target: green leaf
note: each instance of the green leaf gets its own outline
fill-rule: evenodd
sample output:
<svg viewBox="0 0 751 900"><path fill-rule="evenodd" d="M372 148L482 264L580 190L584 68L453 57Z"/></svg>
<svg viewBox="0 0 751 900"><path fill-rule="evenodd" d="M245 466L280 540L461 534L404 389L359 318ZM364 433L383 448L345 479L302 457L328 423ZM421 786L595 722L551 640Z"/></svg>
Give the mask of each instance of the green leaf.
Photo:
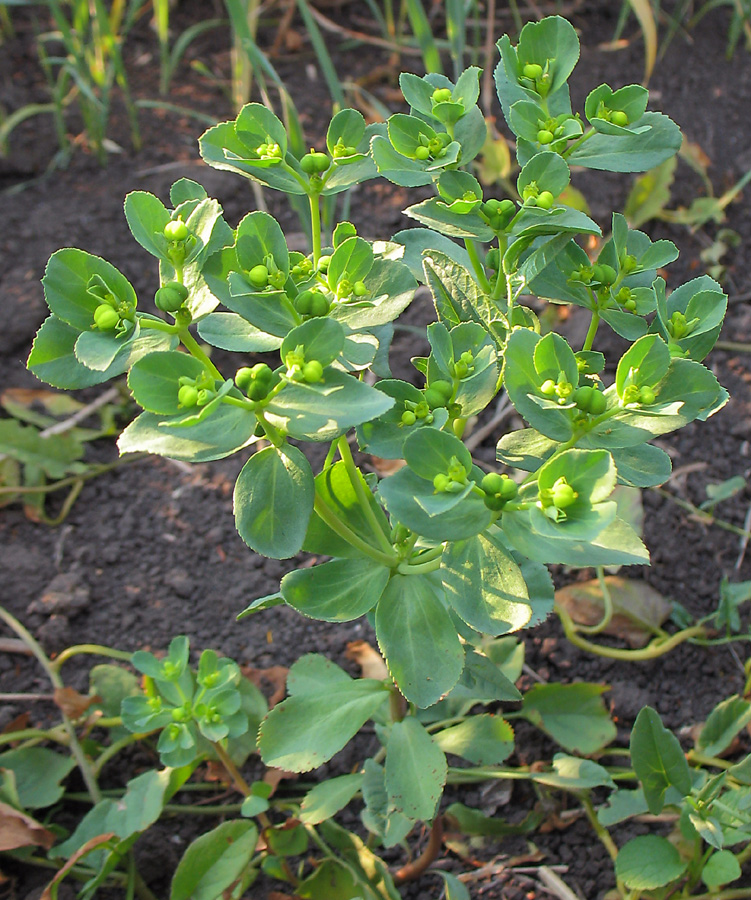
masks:
<svg viewBox="0 0 751 900"><path fill-rule="evenodd" d="M345 463L340 461L322 471L315 479L316 491L323 501L350 530L368 544L372 539L372 521L363 508L358 495L350 479ZM332 556L362 556L361 552L355 549L331 530L314 511L303 547L307 552ZM381 507L373 496L367 482L358 470L358 478L363 492L371 508L372 513L386 537L390 536L391 528Z"/></svg>
<svg viewBox="0 0 751 900"><path fill-rule="evenodd" d="M648 126L649 130L638 134L628 133L621 137L597 133L574 150L567 158L570 165L574 166L579 165L590 168L614 172L644 172L657 166L677 153L681 146L682 136L679 128L668 116L655 112L646 112L638 122L639 126Z"/></svg>
<svg viewBox="0 0 751 900"><path fill-rule="evenodd" d="M245 216L238 225L236 237L236 251L238 263L242 270L248 271L257 265L263 264L266 257L270 255L278 267L285 275L289 275L289 253L285 237L280 225L270 214L257 210Z"/></svg>
<svg viewBox="0 0 751 900"><path fill-rule="evenodd" d="M712 854L704 866L701 877L706 886L711 890L716 889L741 877L742 873L741 867L734 853L728 850L721 850Z"/></svg>
<svg viewBox="0 0 751 900"><path fill-rule="evenodd" d="M471 900L469 892L466 886L455 876L449 873L437 872L444 879L444 891L443 896L444 900Z"/></svg>
<svg viewBox="0 0 751 900"><path fill-rule="evenodd" d="M310 771L327 761L346 745L368 719L377 714L388 698L388 692L382 683L369 679L361 679L329 685L318 693L305 693L293 696L274 707L261 724L258 743L259 751L266 765L297 772Z"/></svg>
<svg viewBox="0 0 751 900"><path fill-rule="evenodd" d="M297 569L284 576L281 583L281 591L286 603L308 617L324 621L337 622L352 621L367 613L378 601L389 580L390 569L370 559L354 559L350 560L334 560L308 569Z"/></svg>
<svg viewBox="0 0 751 900"><path fill-rule="evenodd" d="M606 787L615 788L615 784L607 770L602 766L590 760L574 757L559 753L554 756L552 766L552 772L542 772L532 775L534 782L570 791L583 790L587 791L597 787Z"/></svg>
<svg viewBox="0 0 751 900"><path fill-rule="evenodd" d="M128 194L125 199L124 208L126 219L131 232L136 241L148 252L158 258L167 258L168 243L163 234L165 226L171 219L170 213L159 199L151 193L140 191L135 191Z"/></svg>
<svg viewBox="0 0 751 900"><path fill-rule="evenodd" d="M433 734L434 740L444 753L450 753L464 758L478 766L501 765L514 750L514 731L510 724L499 716L488 714L477 714L456 725Z"/></svg>
<svg viewBox="0 0 751 900"><path fill-rule="evenodd" d="M412 228L398 232L391 240L403 245L405 249L403 261L408 267L414 278L422 282L426 279L423 270L423 254L436 258L437 255L439 264L445 257L463 268L469 277L468 271L471 267L469 256L465 248L443 235L429 229L417 228ZM457 319L451 323L456 324L466 319Z"/></svg>
<svg viewBox="0 0 751 900"><path fill-rule="evenodd" d="M202 462L225 458L258 439L254 434L257 420L251 412L236 407L223 405L209 418L195 425L180 430L161 428L161 423L169 423L169 418L146 412L139 415L121 434L117 444L121 455L132 452L146 452L190 462Z"/></svg>
<svg viewBox="0 0 751 900"><path fill-rule="evenodd" d="M666 792L671 786L676 788L682 796L687 796L691 789L691 779L689 767L680 744L675 736L664 727L658 714L655 710L647 706L641 710L634 724L630 740L631 760L634 770L642 785L650 812L655 816L662 811Z"/></svg>
<svg viewBox="0 0 751 900"><path fill-rule="evenodd" d="M446 236L463 239L475 239L485 242L491 242L495 235L493 231L475 211L464 212L453 209L443 200L433 197L411 206L404 210L404 214L437 231Z"/></svg>
<svg viewBox="0 0 751 900"><path fill-rule="evenodd" d="M213 346L233 352L249 353L274 351L281 346L282 338L265 333L234 312L214 312L202 319L198 324L198 333L202 339Z"/></svg>
<svg viewBox="0 0 751 900"><path fill-rule="evenodd" d="M327 317L320 317L311 319L291 330L282 343L280 352L283 359L297 348L302 347L306 361L316 360L325 367L338 358L344 347L345 335L342 326L336 321Z"/></svg>
<svg viewBox="0 0 751 900"><path fill-rule="evenodd" d="M596 752L606 746L615 738L616 729L601 699L601 695L609 688L605 685L585 683L568 684L535 684L524 696L521 712L522 716L544 731L568 751L588 755Z"/></svg>
<svg viewBox="0 0 751 900"><path fill-rule="evenodd" d="M309 653L299 658L292 666L287 677L287 689L290 696L297 696L308 694L324 693L330 687L334 688L352 683L352 679L343 669L327 658L319 654Z"/></svg>
<svg viewBox="0 0 751 900"><path fill-rule="evenodd" d="M706 721L696 741L697 749L705 756L714 757L718 756L729 747L735 737L751 720L751 704L737 695L733 695L720 703L713 709Z"/></svg>
<svg viewBox="0 0 751 900"><path fill-rule="evenodd" d="M430 249L425 252L423 260L425 282L431 291L439 320L449 329L464 322L472 321L482 326L497 342L502 343L505 337L505 328L497 307L480 289L476 281L468 269L469 263L462 265L453 259L450 254Z"/></svg>
<svg viewBox="0 0 751 900"><path fill-rule="evenodd" d="M253 856L258 837L258 830L253 822L242 820L231 820L223 823L198 838L190 844L177 867L171 883L170 900L216 900L220 897L229 895L228 891L239 881Z"/></svg>
<svg viewBox="0 0 751 900"><path fill-rule="evenodd" d="M434 816L447 778L447 764L445 755L436 742L415 717L410 716L393 724L386 748L385 775L389 806L389 810L395 810L414 820L431 821Z"/></svg>
<svg viewBox="0 0 751 900"><path fill-rule="evenodd" d="M393 575L376 608L375 626L379 646L392 676L406 698L420 707L429 707L456 684L464 664L464 652L449 614L429 583L423 576Z"/></svg>
<svg viewBox="0 0 751 900"><path fill-rule="evenodd" d="M268 447L253 455L242 469L235 485L233 500L236 527L241 537L251 548L264 555L282 559L289 558L300 552L304 539L314 502L314 482L310 465L301 451L286 444L283 448Z"/></svg>
<svg viewBox="0 0 751 900"><path fill-rule="evenodd" d="M368 292L364 302L350 302L335 304L329 315L352 330L364 330L392 322L412 302L417 284L408 267L399 261L385 258L376 258L370 271L363 281Z"/></svg>
<svg viewBox="0 0 751 900"><path fill-rule="evenodd" d="M364 280L373 266L374 260L374 254L371 244L362 238L354 236L345 240L336 249L330 259L327 271L327 281L330 289L335 292L341 280L345 278L353 285L358 281Z"/></svg>
<svg viewBox="0 0 751 900"><path fill-rule="evenodd" d="M39 809L51 806L63 797L64 789L61 783L76 765L72 756L64 756L46 748L36 747L27 747L22 749L11 750L0 754L0 769L13 771L18 799L23 809Z"/></svg>
<svg viewBox="0 0 751 900"><path fill-rule="evenodd" d="M557 153L550 151L541 151L523 166L517 180L517 191L522 197L524 189L534 181L541 191L546 190L553 194L556 198L563 192L570 182L570 170L564 159Z"/></svg>
<svg viewBox="0 0 751 900"><path fill-rule="evenodd" d="M0 419L0 455L7 456L53 479L59 479L70 473L80 473L85 470L85 464L81 462L84 452L83 445L71 432L41 437L39 430L32 425L25 426L16 419Z"/></svg>
<svg viewBox="0 0 751 900"><path fill-rule="evenodd" d="M434 429L421 429L412 432L404 443L404 458L412 470L422 478L432 482L435 475L447 472L454 457L469 471L472 465L472 457L461 440L452 434Z"/></svg>
<svg viewBox="0 0 751 900"><path fill-rule="evenodd" d="M318 824L330 818L346 806L362 786L363 776L360 772L334 778L317 785L307 793L301 805L300 820L304 823L313 825Z"/></svg>
<svg viewBox="0 0 751 900"><path fill-rule="evenodd" d="M265 406L265 413L270 422L296 439L316 441L331 441L352 427L382 415L393 406L393 399L348 374L329 368L325 372L323 381L315 384L299 383L289 383Z"/></svg>
<svg viewBox="0 0 751 900"><path fill-rule="evenodd" d="M440 571L447 599L459 616L473 628L482 633L496 636L520 629L530 620L532 610L528 602L528 591L520 569L503 546L486 535L478 535L466 540L450 542L443 551Z"/></svg>
<svg viewBox="0 0 751 900"><path fill-rule="evenodd" d="M179 415L183 410L178 402L179 380L183 376L195 379L204 373L205 367L203 363L186 353L174 351L152 353L137 361L132 367L128 376L128 386L136 402L149 412L170 416Z"/></svg>
<svg viewBox="0 0 751 900"><path fill-rule="evenodd" d="M527 23L520 33L517 53L520 69L526 64L531 63L540 65L544 68L550 60L551 79L548 90L551 95L563 87L578 61L580 49L578 37L572 24L560 16L549 16L540 21Z"/></svg>
<svg viewBox="0 0 751 900"><path fill-rule="evenodd" d="M656 835L644 835L632 839L620 849L615 864L616 877L623 881L631 890L650 890L662 887L680 878L688 867L688 862L681 859L678 849L666 839Z"/></svg>
<svg viewBox="0 0 751 900"><path fill-rule="evenodd" d="M401 813L389 808L389 800L385 783L385 773L383 767L370 758L365 761L363 769L362 796L366 806L361 815L363 823L369 831L378 836L386 847L391 847L401 842L413 828L414 823Z"/></svg>
<svg viewBox="0 0 751 900"><path fill-rule="evenodd" d="M93 323L93 311L101 304L102 300L88 289L92 279L97 279L107 287L119 301L131 307L136 307L135 291L126 278L113 265L98 257L75 248L66 248L56 252L51 256L42 279L46 301L52 313L80 332L89 331Z"/></svg>

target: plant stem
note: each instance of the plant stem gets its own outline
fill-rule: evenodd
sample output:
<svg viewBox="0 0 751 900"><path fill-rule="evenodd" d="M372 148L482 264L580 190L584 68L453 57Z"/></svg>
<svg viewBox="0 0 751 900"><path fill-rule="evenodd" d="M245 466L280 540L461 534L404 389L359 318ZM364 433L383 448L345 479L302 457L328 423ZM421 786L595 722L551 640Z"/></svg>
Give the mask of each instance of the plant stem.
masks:
<svg viewBox="0 0 751 900"><path fill-rule="evenodd" d="M612 620L613 612L612 596L605 580L603 567L596 566L597 577L603 600L603 614L600 622L590 626L577 625L577 631L581 633L592 635L600 633L605 630Z"/></svg>
<svg viewBox="0 0 751 900"><path fill-rule="evenodd" d="M322 246L321 233L320 202L318 194L308 193L310 207L311 219L311 238L314 267L317 267L320 258Z"/></svg>
<svg viewBox="0 0 751 900"><path fill-rule="evenodd" d="M587 351L591 350L599 325L600 317L599 311L595 310L593 313L589 328L582 348L583 351Z"/></svg>
<svg viewBox="0 0 751 900"><path fill-rule="evenodd" d="M372 505L373 497L368 488L363 484L363 480L355 464L346 436L342 436L338 442L338 449L354 491L372 530L372 534L380 545L382 550L388 555L394 554L393 547L385 534Z"/></svg>
<svg viewBox="0 0 751 900"><path fill-rule="evenodd" d="M214 378L223 382L224 379L221 373L192 335L187 327L179 329L178 335L180 340L185 348L197 359L205 365Z"/></svg>
<svg viewBox="0 0 751 900"><path fill-rule="evenodd" d="M483 266L480 260L475 242L470 239L465 238L464 242L476 277L479 284L483 291L487 294L491 293L492 289L484 270Z"/></svg>
<svg viewBox="0 0 751 900"><path fill-rule="evenodd" d="M52 668L59 671L63 664L75 655L82 654L89 654L102 656L124 661L129 662L132 656L131 652L118 650L101 645L91 644L81 644L72 646L62 651L51 663Z"/></svg>
<svg viewBox="0 0 751 900"><path fill-rule="evenodd" d="M88 480L122 465L142 458L149 454L138 452L118 459L111 463L92 466L85 472L43 485L35 486L0 487L0 496L14 494L25 494L48 493Z"/></svg>
<svg viewBox="0 0 751 900"><path fill-rule="evenodd" d="M251 789L224 747L217 740L212 745L222 763L230 775L237 790L246 797L251 796Z"/></svg>
<svg viewBox="0 0 751 900"><path fill-rule="evenodd" d="M356 534L343 522L339 518L320 495L316 494L314 507L316 512L320 517L332 530L346 541L366 555L392 569L398 562L398 558L395 553L387 555L373 547Z"/></svg>
<svg viewBox="0 0 751 900"><path fill-rule="evenodd" d="M618 854L618 849L608 831L599 821L589 796L582 794L579 798L588 819L597 836L605 847L612 860L615 861Z"/></svg>
<svg viewBox="0 0 751 900"><path fill-rule="evenodd" d="M661 496L672 501L681 508L701 518L708 525L714 525L730 532L744 538L750 537L751 533L742 528L724 520L715 517L709 513L690 503L659 487L653 487L652 490Z"/></svg>
<svg viewBox="0 0 751 900"><path fill-rule="evenodd" d="M62 690L64 686L63 681L38 643L24 626L9 612L4 607L0 606L0 617L29 647L47 674L54 688ZM61 709L61 716L63 720L63 725L68 734L70 750L76 761L80 770L88 791L95 804L101 800L101 795L93 771L76 735L74 726L69 718Z"/></svg>
<svg viewBox="0 0 751 900"><path fill-rule="evenodd" d="M395 873L394 881L397 886L420 877L437 857L441 849L443 838L443 823L442 816L438 815L433 822L428 841L423 851L418 858L405 865Z"/></svg>
<svg viewBox="0 0 751 900"><path fill-rule="evenodd" d="M93 770L97 776L99 776L105 764L116 755L121 750L133 743L140 741L144 735L140 734L128 734L119 740L114 742L101 753L97 758L93 766Z"/></svg>
<svg viewBox="0 0 751 900"><path fill-rule="evenodd" d="M669 652L681 643L695 637L700 637L706 634L706 629L702 626L695 626L681 630L667 639L657 639L650 642L646 647L636 650L628 650L603 646L589 641L579 636L577 627L566 611L556 603L555 609L561 621L566 637L571 643L583 650L603 657L628 661L642 661L654 659Z"/></svg>

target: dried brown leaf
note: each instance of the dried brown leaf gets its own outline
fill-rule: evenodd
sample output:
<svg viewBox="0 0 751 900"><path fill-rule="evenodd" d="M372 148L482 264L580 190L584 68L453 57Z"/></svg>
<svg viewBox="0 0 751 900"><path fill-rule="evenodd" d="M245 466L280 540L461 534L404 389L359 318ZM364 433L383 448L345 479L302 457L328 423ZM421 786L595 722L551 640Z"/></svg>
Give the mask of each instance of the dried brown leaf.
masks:
<svg viewBox="0 0 751 900"><path fill-rule="evenodd" d="M6 851L28 846L40 846L50 850L55 841L55 835L31 817L7 804L0 802L0 851Z"/></svg>
<svg viewBox="0 0 751 900"><path fill-rule="evenodd" d="M60 882L67 873L78 861L92 850L116 836L114 832L96 836L85 843L71 856L57 873L51 882L47 885L39 899L40 900L52 900L53 895L52 890L53 886Z"/></svg>
<svg viewBox="0 0 751 900"><path fill-rule="evenodd" d="M381 655L366 640L358 640L347 643L345 657L359 665L363 677L381 680L388 678L388 669Z"/></svg>

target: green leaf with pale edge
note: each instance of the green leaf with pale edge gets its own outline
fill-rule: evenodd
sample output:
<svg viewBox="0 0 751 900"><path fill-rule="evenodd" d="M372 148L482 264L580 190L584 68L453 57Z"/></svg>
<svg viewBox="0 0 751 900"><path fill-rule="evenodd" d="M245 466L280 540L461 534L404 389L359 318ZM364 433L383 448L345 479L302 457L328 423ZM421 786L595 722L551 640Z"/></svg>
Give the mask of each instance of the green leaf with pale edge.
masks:
<svg viewBox="0 0 751 900"><path fill-rule="evenodd" d="M292 696L273 708L261 724L258 743L259 751L266 765L297 772L310 771L327 761L346 745L368 719L377 714L388 698L388 692L381 682L369 679L329 684L318 693L305 693Z"/></svg>
<svg viewBox="0 0 751 900"><path fill-rule="evenodd" d="M441 574L447 599L459 616L473 628L482 633L496 636L521 629L532 616L532 609L528 602L528 591L520 569L503 546L485 535L478 535L463 541L450 542L444 550L441 560Z"/></svg>
<svg viewBox="0 0 751 900"><path fill-rule="evenodd" d="M202 339L213 346L229 351L246 353L257 352L267 352L275 350L281 346L282 338L266 333L257 328L236 313L228 312L214 312L202 319L198 324L198 333Z"/></svg>
<svg viewBox="0 0 751 900"><path fill-rule="evenodd" d="M477 765L498 765L504 762L514 750L514 732L512 726L500 716L488 714L480 714L472 716L459 724L435 733L433 738L442 751L462 757Z"/></svg>
<svg viewBox="0 0 751 900"><path fill-rule="evenodd" d="M284 576L281 583L281 592L286 603L310 618L332 622L352 621L367 613L378 601L390 578L390 569L370 559L366 559L334 560L311 568L297 569Z"/></svg>
<svg viewBox="0 0 751 900"><path fill-rule="evenodd" d="M573 151L567 159L571 166L579 166L613 172L643 172L656 167L675 154L681 148L682 136L679 128L668 116L655 112L646 112L638 122L639 126L648 125L650 130L639 134L629 133L621 137L602 134L595 134Z"/></svg>
<svg viewBox="0 0 751 900"><path fill-rule="evenodd" d="M650 812L655 816L662 811L666 792L671 786L676 788L682 796L687 796L691 789L691 777L689 767L678 739L664 726L657 712L648 706L641 710L634 724L630 740L631 760L634 770L642 785Z"/></svg>
<svg viewBox="0 0 751 900"><path fill-rule="evenodd" d="M608 745L616 737L616 729L600 697L609 687L605 685L586 683L566 684L535 684L524 696L521 712L522 716L547 733L567 751L588 755L594 753Z"/></svg>
<svg viewBox="0 0 751 900"><path fill-rule="evenodd" d="M420 707L428 707L437 701L457 683L464 664L464 652L448 612L425 577L393 575L376 608L375 626L378 642L391 674L405 697Z"/></svg>
<svg viewBox="0 0 751 900"><path fill-rule="evenodd" d="M615 864L616 877L623 881L631 890L650 890L662 887L681 877L688 866L688 862L681 859L678 849L665 838L655 835L644 835L632 839L620 849Z"/></svg>
<svg viewBox="0 0 751 900"><path fill-rule="evenodd" d="M389 811L395 810L414 820L430 821L434 816L447 778L447 764L445 755L436 742L420 723L413 716L409 716L393 725L388 739L385 766L385 780L389 806Z"/></svg>
<svg viewBox="0 0 751 900"><path fill-rule="evenodd" d="M38 747L28 747L12 750L0 754L0 768L14 772L17 793L21 806L25 809L39 809L51 806L63 796L64 789L61 783L75 766L75 760L70 756L64 756L49 749Z"/></svg>
<svg viewBox="0 0 751 900"><path fill-rule="evenodd" d="M697 749L706 756L714 757L719 755L729 747L735 737L751 720L751 703L734 694L720 703L712 710L701 731L696 742Z"/></svg>
<svg viewBox="0 0 751 900"><path fill-rule="evenodd" d="M239 880L253 856L258 837L258 830L253 822L242 820L231 820L223 823L198 838L190 844L177 867L171 885L170 900L216 900L221 897Z"/></svg>
<svg viewBox="0 0 751 900"><path fill-rule="evenodd" d="M242 469L235 485L233 503L236 527L241 537L251 548L264 555L280 559L290 558L300 551L305 537L314 502L314 480L310 465L301 451L286 444L283 448L267 447L252 456Z"/></svg>
<svg viewBox="0 0 751 900"><path fill-rule="evenodd" d="M132 367L128 376L128 386L136 402L147 411L162 415L178 415L183 411L178 402L179 379L183 376L195 379L205 371L204 363L185 353L174 351L150 353L136 362Z"/></svg>
<svg viewBox="0 0 751 900"><path fill-rule="evenodd" d="M346 806L361 787L363 779L362 773L354 773L330 779L317 785L307 793L301 805L300 820L304 823L313 825L318 824L330 818Z"/></svg>

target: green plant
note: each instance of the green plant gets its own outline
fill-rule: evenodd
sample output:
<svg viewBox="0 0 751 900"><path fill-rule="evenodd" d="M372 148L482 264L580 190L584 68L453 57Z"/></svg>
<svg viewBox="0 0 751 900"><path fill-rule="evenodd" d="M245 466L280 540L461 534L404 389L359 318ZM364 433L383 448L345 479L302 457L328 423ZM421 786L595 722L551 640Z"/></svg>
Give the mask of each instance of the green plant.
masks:
<svg viewBox="0 0 751 900"><path fill-rule="evenodd" d="M567 80L580 54L576 32L566 20L555 17L525 26L516 47L502 37L495 83L506 119L517 138L517 201L488 197L467 168L485 145L486 125L478 105L480 69L470 67L453 83L443 75L402 75L401 86L411 111L370 127L354 109L337 112L327 129L325 149L295 154L284 125L266 106L251 104L201 137L204 161L305 201L310 211L312 253L290 251L278 222L263 211L250 212L233 230L199 184L183 179L172 186L169 209L154 195L135 191L126 198L125 213L134 238L159 262L158 306L167 319L141 312L131 283L109 263L78 249L62 249L51 257L43 281L50 314L37 336L27 364L43 380L68 389L99 382L128 371L128 388L144 411L120 436L120 453L147 452L200 462L250 450L234 490L235 522L244 541L257 552L287 560L303 550L331 560L286 574L277 593L254 601L244 615L284 602L310 617L338 623L368 616L388 669L383 678L354 679L320 656L303 657L289 673L289 697L263 717L257 744L266 764L302 773L332 758L371 719L381 747L359 773L323 785L300 809L317 809L305 824L323 823L361 790L366 827L387 847L398 843L421 821L432 823L432 854L440 843L438 806L446 779L501 777L481 763L501 764L512 746L508 724L497 715L466 715L473 705L522 699L504 668L504 635L540 622L554 607L547 563L604 567L648 562L647 550L610 498L617 482L641 488L662 483L670 473L670 457L648 441L720 410L728 396L702 362L719 335L727 299L713 279L699 277L669 294L656 271L677 257L675 245L631 229L618 213L596 260L590 260L575 238L601 233L590 217L560 202L573 165L618 172L645 171L675 154L682 141L678 127L662 113L648 112L645 88L598 86L588 96L583 117L570 108ZM123 723L158 732L165 765L181 765L208 740L246 797L255 793L234 770L230 746L241 724L232 663L211 671L223 685L208 719L200 708L212 689L189 672L186 643L179 641L165 663L140 654L133 661L146 676L147 698L125 703ZM346 221L335 224L329 244L321 226L321 201L379 175L406 188L433 186L437 193L405 211L422 225L383 241L368 242ZM520 714L546 730L569 752L598 753L614 735L601 701L602 685L539 685L524 696ZM420 386L389 377L388 352L394 321L410 302L420 280L431 289L438 320L427 327L430 354L413 360ZM485 474L475 463L463 439L470 419L483 413L502 388L529 427L501 436L497 458L511 472ZM576 350L556 332L541 336L538 316L522 299L530 295L587 309L591 321L583 346ZM243 354L279 352L280 364L242 361L231 378L211 360L210 345ZM605 356L593 346L603 322L630 344L608 377ZM367 452L406 464L382 480L358 467L350 440ZM271 861L265 870L308 890L316 877ZM317 475L297 443L325 444L327 457ZM464 756L480 770L449 770L445 752ZM559 785L574 764L563 760L546 775ZM385 874L372 862L386 896L395 896ZM347 879L337 854L325 871ZM250 866L256 832L241 822L248 841Z"/></svg>

